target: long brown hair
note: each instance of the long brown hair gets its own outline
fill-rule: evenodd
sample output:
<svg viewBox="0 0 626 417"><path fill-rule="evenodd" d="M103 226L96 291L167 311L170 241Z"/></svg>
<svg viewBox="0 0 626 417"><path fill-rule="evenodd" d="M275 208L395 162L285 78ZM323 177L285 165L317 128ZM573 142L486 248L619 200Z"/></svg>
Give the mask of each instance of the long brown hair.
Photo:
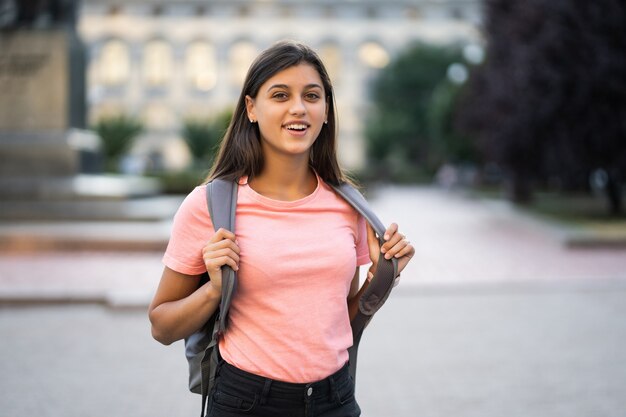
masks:
<svg viewBox="0 0 626 417"><path fill-rule="evenodd" d="M341 169L337 160L336 145L337 139L334 95L332 85L326 69L318 55L309 46L293 41L280 41L261 53L250 66L230 124L222 140L218 155L206 181L219 177L233 181L245 176L252 178L260 173L264 165L264 158L261 145L258 125L248 121L245 96L256 98L260 88L267 80L279 72L302 63L310 64L317 70L324 88L328 105L328 123L324 124L318 137L310 150L310 165L326 183L337 184L350 181Z"/></svg>

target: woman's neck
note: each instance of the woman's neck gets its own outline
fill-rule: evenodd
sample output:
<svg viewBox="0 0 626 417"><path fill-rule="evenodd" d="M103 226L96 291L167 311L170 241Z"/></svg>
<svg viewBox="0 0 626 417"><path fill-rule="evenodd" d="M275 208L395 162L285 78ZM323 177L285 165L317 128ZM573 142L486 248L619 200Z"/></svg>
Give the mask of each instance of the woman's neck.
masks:
<svg viewBox="0 0 626 417"><path fill-rule="evenodd" d="M293 201L306 197L314 192L317 186L317 178L314 172L308 165L308 158L303 161L290 158L285 160L280 160L274 159L265 161L264 168L261 173L256 176L249 182L249 186L258 193L272 199L286 201Z"/></svg>

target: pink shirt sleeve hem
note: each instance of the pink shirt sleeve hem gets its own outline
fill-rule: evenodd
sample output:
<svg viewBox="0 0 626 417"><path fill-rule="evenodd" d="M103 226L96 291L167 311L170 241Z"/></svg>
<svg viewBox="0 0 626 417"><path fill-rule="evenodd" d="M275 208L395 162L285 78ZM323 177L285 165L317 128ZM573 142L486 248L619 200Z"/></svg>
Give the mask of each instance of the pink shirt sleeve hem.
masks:
<svg viewBox="0 0 626 417"><path fill-rule="evenodd" d="M163 257L162 262L164 265L173 270L180 273L190 275L200 275L207 271L206 269L201 267L196 267L185 264L177 260L166 253Z"/></svg>

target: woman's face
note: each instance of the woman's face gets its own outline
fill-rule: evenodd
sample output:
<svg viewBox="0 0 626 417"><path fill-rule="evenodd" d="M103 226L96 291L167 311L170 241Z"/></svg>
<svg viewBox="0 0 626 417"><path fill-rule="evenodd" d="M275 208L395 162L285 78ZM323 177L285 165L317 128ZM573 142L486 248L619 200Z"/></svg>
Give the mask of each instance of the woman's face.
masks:
<svg viewBox="0 0 626 417"><path fill-rule="evenodd" d="M285 155L305 155L308 159L308 152L318 136L327 117L328 106L322 81L316 69L309 64L303 63L286 69L269 78L260 88L256 98L246 97L246 102L248 118L258 123L263 151L267 157L269 152Z"/></svg>

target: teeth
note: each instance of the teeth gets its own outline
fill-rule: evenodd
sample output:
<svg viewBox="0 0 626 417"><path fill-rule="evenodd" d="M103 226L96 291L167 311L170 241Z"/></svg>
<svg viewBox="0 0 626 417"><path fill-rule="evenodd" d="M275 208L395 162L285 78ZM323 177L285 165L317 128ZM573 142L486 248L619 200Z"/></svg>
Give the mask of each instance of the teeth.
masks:
<svg viewBox="0 0 626 417"><path fill-rule="evenodd" d="M286 128L292 130L303 130L307 128L307 126L303 124L289 124L291 125L287 125Z"/></svg>

